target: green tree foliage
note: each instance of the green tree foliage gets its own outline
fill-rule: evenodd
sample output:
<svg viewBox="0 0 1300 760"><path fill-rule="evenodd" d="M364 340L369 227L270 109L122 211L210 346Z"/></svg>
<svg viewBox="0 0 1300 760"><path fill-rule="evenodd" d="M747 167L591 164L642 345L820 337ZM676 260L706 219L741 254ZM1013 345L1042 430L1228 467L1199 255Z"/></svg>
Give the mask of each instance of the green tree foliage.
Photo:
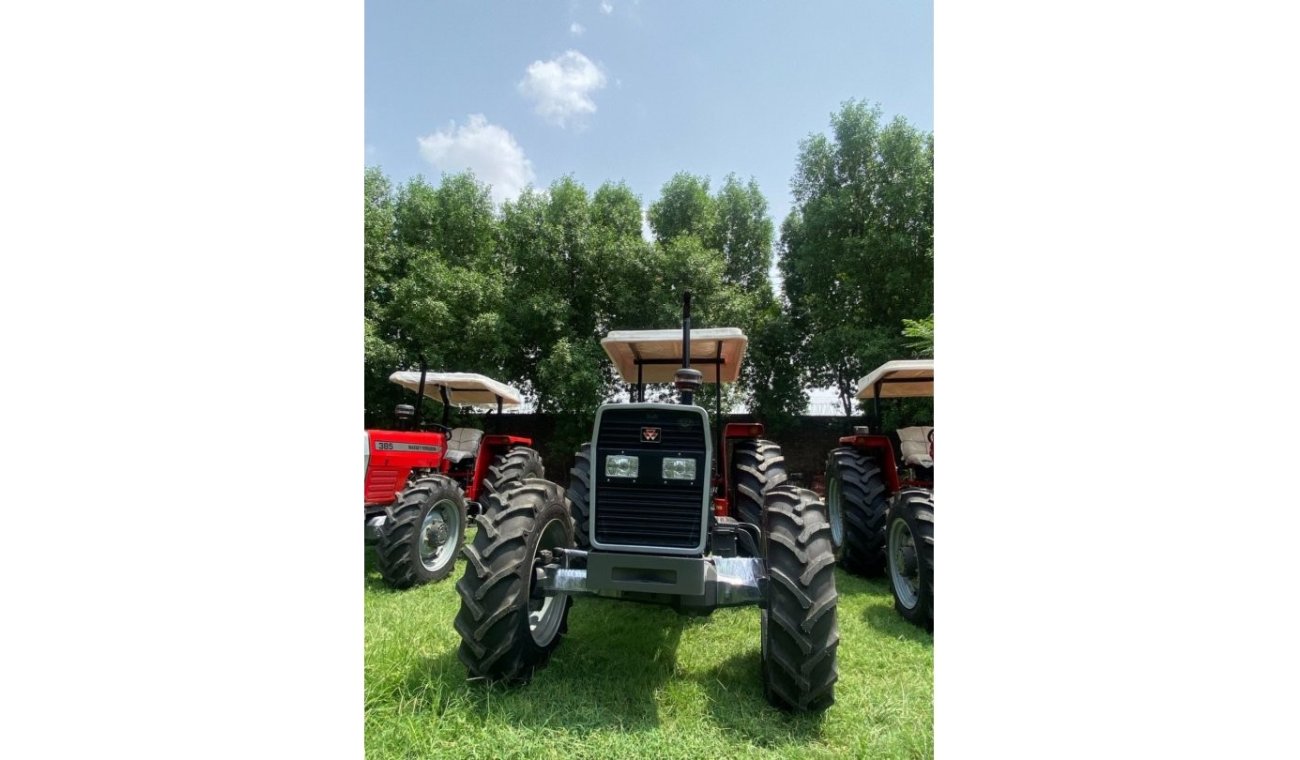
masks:
<svg viewBox="0 0 1300 760"><path fill-rule="evenodd" d="M374 319L379 308L391 298L388 292L394 245L395 216L394 211L395 202L391 184L378 168L367 168L365 174L364 248L365 312L367 319Z"/></svg>
<svg viewBox="0 0 1300 760"><path fill-rule="evenodd" d="M727 177L715 200L714 225L705 243L721 251L726 264L724 276L726 281L751 291L770 293L771 288L767 270L771 267L773 224L768 212L767 203L753 178L743 186L733 174Z"/></svg>
<svg viewBox="0 0 1300 760"><path fill-rule="evenodd" d="M648 214L650 224L657 241L662 243L682 236L691 235L703 240L711 236L716 226L717 205L715 199L710 196L707 178L697 177L688 173L682 172L675 175L661 190L661 198L650 206Z"/></svg>
<svg viewBox="0 0 1300 760"><path fill-rule="evenodd" d="M742 371L749 394L750 410L765 421L773 435L780 435L808 405L808 395L803 386L801 375L793 360L792 347L798 342L789 315L774 301L767 305L751 334L747 362Z"/></svg>
<svg viewBox="0 0 1300 760"><path fill-rule="evenodd" d="M385 382L388 373L401 359L399 351L385 339L383 316L390 301L395 263L395 199L391 184L379 168L368 168L365 173L364 186L365 207L364 212L364 316L365 322L364 355L364 414L368 427L383 416L385 408L391 409L399 395L395 387Z"/></svg>
<svg viewBox="0 0 1300 760"><path fill-rule="evenodd" d="M505 351L500 328L503 291L497 254L496 223L488 189L469 174L449 175L435 188L418 176L395 192L377 168L366 171L366 331L365 372L367 425L389 423L393 404L415 400L386 380L394 369L414 368L423 356L430 369L498 374Z"/></svg>
<svg viewBox="0 0 1300 760"><path fill-rule="evenodd" d="M933 313L927 317L917 320L904 319L902 335L909 339L907 346L922 356L934 357L934 317Z"/></svg>
<svg viewBox="0 0 1300 760"><path fill-rule="evenodd" d="M796 174L791 185L796 205L782 225L780 265L793 331L802 337L790 344L807 385L831 385L838 389L846 414L851 413L856 380L882 362L912 354L897 325L933 312L933 136L916 130L900 118L882 125L880 110L852 100L831 117L831 135L812 135L801 144Z"/></svg>

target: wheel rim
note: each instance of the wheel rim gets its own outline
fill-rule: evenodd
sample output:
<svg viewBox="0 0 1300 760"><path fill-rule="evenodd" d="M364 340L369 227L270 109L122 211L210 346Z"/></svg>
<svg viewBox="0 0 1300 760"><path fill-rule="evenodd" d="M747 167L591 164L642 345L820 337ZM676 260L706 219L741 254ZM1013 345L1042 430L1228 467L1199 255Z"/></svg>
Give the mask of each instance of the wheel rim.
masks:
<svg viewBox="0 0 1300 760"><path fill-rule="evenodd" d="M843 542L843 527L841 497L841 483L839 477L834 477L827 483L827 505L833 545L838 548Z"/></svg>
<svg viewBox="0 0 1300 760"><path fill-rule="evenodd" d="M463 530L460 517L460 510L452 499L444 499L435 503L426 513L422 523L418 545L420 562L429 572L435 572L443 568L448 562L453 561L458 540Z"/></svg>
<svg viewBox="0 0 1300 760"><path fill-rule="evenodd" d="M889 568L892 586L899 601L904 607L911 609L916 606L919 598L920 572L915 543L913 535L904 519L900 517L893 520L888 539L889 553Z"/></svg>
<svg viewBox="0 0 1300 760"><path fill-rule="evenodd" d="M528 605L528 623L530 635L537 646L547 646L557 634L564 616L564 611L567 604L568 594L538 595L534 593L540 569L539 556L542 550L549 550L556 554L557 550L568 546L563 523L556 518L544 525L528 566L534 569L529 586Z"/></svg>

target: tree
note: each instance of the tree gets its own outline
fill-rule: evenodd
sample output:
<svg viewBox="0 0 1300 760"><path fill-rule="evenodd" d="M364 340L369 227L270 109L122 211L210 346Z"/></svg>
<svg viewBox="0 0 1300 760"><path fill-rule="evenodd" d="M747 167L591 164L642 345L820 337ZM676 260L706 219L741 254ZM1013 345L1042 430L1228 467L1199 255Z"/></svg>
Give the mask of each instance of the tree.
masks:
<svg viewBox="0 0 1300 760"><path fill-rule="evenodd" d="M804 369L805 384L833 386L838 390L846 415L851 414L856 381L870 369L909 350L897 327L903 321L933 312L933 136L916 130L900 117L882 126L880 109L850 100L831 119L831 136L813 134L801 144L796 174L791 184L796 204L782 226L781 267L793 330L804 338L796 343L797 361Z"/></svg>
<svg viewBox="0 0 1300 760"><path fill-rule="evenodd" d="M779 434L793 424L796 417L807 407L808 395L803 386L800 373L792 360L792 347L797 345L797 338L789 316L774 299L758 319L751 335L747 361L742 373L747 390L750 410L767 424L773 434Z"/></svg>
<svg viewBox="0 0 1300 760"><path fill-rule="evenodd" d="M648 217L657 241L662 243L685 235L693 235L703 241L714 232L716 225L716 200L710 196L708 179L695 176L685 172L679 172L662 187L660 199L650 206Z"/></svg>
<svg viewBox="0 0 1300 760"><path fill-rule="evenodd" d="M721 251L725 262L724 279L750 291L772 293L768 271L771 265L773 224L768 214L767 203L753 178L743 186L733 173L726 178L715 199L714 226L705 243Z"/></svg>
<svg viewBox="0 0 1300 760"><path fill-rule="evenodd" d="M388 283L394 244L395 219L392 185L378 167L366 168L364 182L364 251L365 315L373 318L378 307L387 300L386 287Z"/></svg>
<svg viewBox="0 0 1300 760"><path fill-rule="evenodd" d="M423 356L431 370L469 371L499 376L505 349L500 328L503 293L496 243L496 223L488 189L468 173L444 176L436 189L418 176L393 193L390 183L377 168L366 170L366 332L365 365L366 415L368 425L387 420L394 403L412 400L386 380L393 370L415 367Z"/></svg>
<svg viewBox="0 0 1300 760"><path fill-rule="evenodd" d="M904 328L901 334L910 339L908 346L922 356L934 357L934 317L933 313L927 317L917 320L903 319Z"/></svg>
<svg viewBox="0 0 1300 760"><path fill-rule="evenodd" d="M382 368L391 366L399 359L397 349L386 340L382 322L386 304L391 300L391 272L394 265L395 232L394 199L391 183L378 167L366 168L364 179L364 302L363 316L365 323L364 354L364 413L367 427L384 417L397 401L398 394L387 380Z"/></svg>

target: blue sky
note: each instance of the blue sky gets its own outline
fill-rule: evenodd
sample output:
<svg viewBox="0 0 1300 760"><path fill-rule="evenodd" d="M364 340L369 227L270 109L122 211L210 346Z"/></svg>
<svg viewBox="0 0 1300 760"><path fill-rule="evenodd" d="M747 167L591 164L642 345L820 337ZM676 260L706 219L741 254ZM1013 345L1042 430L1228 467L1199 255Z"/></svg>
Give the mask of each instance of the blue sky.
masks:
<svg viewBox="0 0 1300 760"><path fill-rule="evenodd" d="M570 0L566 2L433 2L370 0L365 8L365 160L399 182L420 173L435 183L442 172L469 167L494 184L495 198L512 197L527 181L540 188L569 173L592 192L605 180L626 181L646 206L656 200L663 184L678 170L708 176L714 189L729 172L758 181L778 229L790 206L789 187L801 138L828 129L829 116L847 98L861 98L880 105L888 118L899 114L921 129L933 131L932 8L930 2L690 2L639 0Z"/></svg>

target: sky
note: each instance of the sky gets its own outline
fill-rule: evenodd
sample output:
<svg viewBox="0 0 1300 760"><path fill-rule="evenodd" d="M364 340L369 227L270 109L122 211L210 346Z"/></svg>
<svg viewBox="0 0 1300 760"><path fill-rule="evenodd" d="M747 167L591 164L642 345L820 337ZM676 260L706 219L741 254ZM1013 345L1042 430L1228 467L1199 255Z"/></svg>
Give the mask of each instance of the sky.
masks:
<svg viewBox="0 0 1300 760"><path fill-rule="evenodd" d="M707 176L715 190L728 173L757 181L778 229L790 208L789 188L802 138L828 129L830 115L850 97L879 104L887 118L900 115L922 130L933 131L932 7L929 2L690 2L638 0L569 0L565 2L446 2L370 0L365 8L365 153L367 166L378 166L399 183L420 173L435 184L442 173L468 168L493 185L493 199L513 198L526 183L543 188L568 173L592 192L606 181L625 181L647 206L657 199L662 186L679 170Z"/></svg>

